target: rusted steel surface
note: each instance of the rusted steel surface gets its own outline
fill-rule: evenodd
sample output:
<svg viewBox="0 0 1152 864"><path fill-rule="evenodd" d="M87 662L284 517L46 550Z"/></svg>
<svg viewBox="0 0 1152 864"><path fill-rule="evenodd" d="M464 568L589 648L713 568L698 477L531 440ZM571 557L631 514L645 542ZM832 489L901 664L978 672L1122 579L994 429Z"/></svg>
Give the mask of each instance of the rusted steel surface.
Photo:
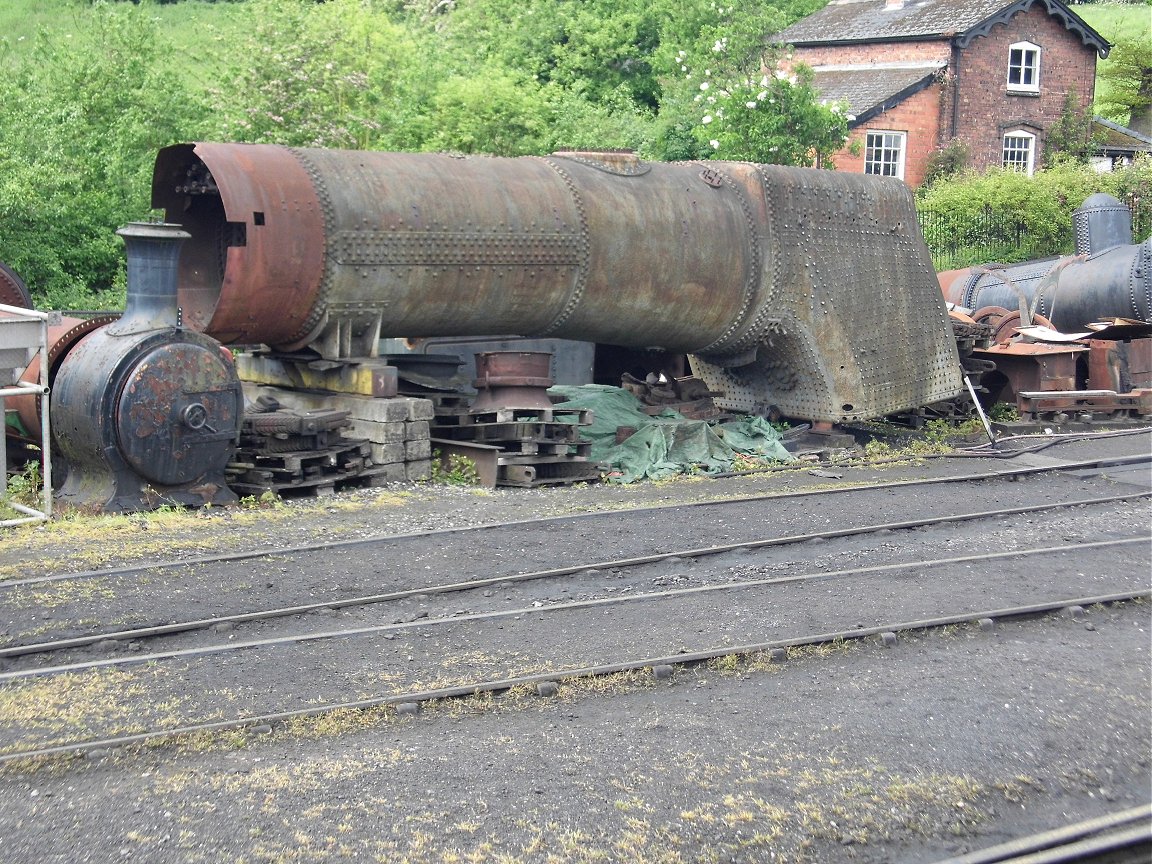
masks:
<svg viewBox="0 0 1152 864"><path fill-rule="evenodd" d="M24 282L14 270L4 263L0 261L0 304L22 308L32 308L31 296Z"/></svg>
<svg viewBox="0 0 1152 864"><path fill-rule="evenodd" d="M107 315L84 319L63 317L58 325L50 325L48 329L49 387L53 386L60 363L72 347L88 334L116 320L117 316ZM9 406L17 411L22 427L32 435L28 440L40 445L41 425L41 399L35 396L17 396L6 399ZM20 376L20 380L26 382L38 382L41 359L38 353Z"/></svg>
<svg viewBox="0 0 1152 864"><path fill-rule="evenodd" d="M1152 389L1143 389L1125 393L1102 391L1026 391L1018 394L1017 404L1022 417L1035 420L1051 415L1061 415L1102 413L1114 415L1128 415L1141 418L1152 418Z"/></svg>
<svg viewBox="0 0 1152 864"><path fill-rule="evenodd" d="M483 352L475 355L475 364L478 376L472 383L478 392L469 411L474 414L490 412L500 409L549 409L553 406L546 391L554 384L550 374L551 355L543 352Z"/></svg>
<svg viewBox="0 0 1152 864"><path fill-rule="evenodd" d="M1018 329L1023 326L1042 326L1052 328L1052 323L1044 316L1038 314L1028 315L1028 321L1024 320L1018 310L1009 310L999 306L988 306L975 310L972 314L971 318L975 323L988 325L992 328L989 340L994 343L1006 343L1015 337Z"/></svg>
<svg viewBox="0 0 1152 864"><path fill-rule="evenodd" d="M938 281L947 302L969 309L996 306L1012 309L1027 308L1050 320L1052 327L1065 332L1080 332L1090 323L1119 316L1152 322L1152 237L1139 244L1133 244L1131 214L1127 207L1110 195L1092 194L1073 215L1077 255L1010 265L995 264L938 273Z"/></svg>
<svg viewBox="0 0 1152 864"><path fill-rule="evenodd" d="M306 358L291 358L258 352L241 354L236 359L237 369L243 380L252 383L286 388L370 396L378 398L392 398L398 394L398 370L383 360L368 358L360 362L322 365L318 368Z"/></svg>
<svg viewBox="0 0 1152 864"><path fill-rule="evenodd" d="M224 342L263 342L285 346L300 343L316 328L311 316L324 289L325 223L318 189L303 163L285 148L265 145L236 146L205 144L196 146L203 161L192 155L192 145L182 145L162 150L155 167L154 189L163 187L170 221L179 224L191 234L180 257L179 300L186 324Z"/></svg>
<svg viewBox="0 0 1152 864"><path fill-rule="evenodd" d="M1016 403L1019 392L1047 390L1074 390L1077 385L1077 358L1088 351L1088 346L1079 344L1060 345L1020 342L1006 342L973 351L973 356L992 361L995 365L995 371L984 375L980 383L987 388L993 401Z"/></svg>
<svg viewBox="0 0 1152 864"><path fill-rule="evenodd" d="M1051 261L1029 262L988 271L983 268L975 268L951 281L945 290L945 300L970 309L986 306L1000 306L1017 309L1021 301L1049 319L1056 329L1069 332L1081 331L1088 323L1115 316L1131 317L1146 321L1152 320L1152 240L1138 246L1117 247L1087 258L1074 257Z"/></svg>
<svg viewBox="0 0 1152 864"><path fill-rule="evenodd" d="M1121 392L1152 387L1152 338L1138 338L1125 341L1116 341L1092 338L1088 342L1089 348L1087 389L1096 390L1110 390Z"/></svg>
<svg viewBox="0 0 1152 864"><path fill-rule="evenodd" d="M242 397L238 379L217 346L200 334L186 332L180 342L171 341L171 331L155 331L144 336L114 337L105 328L80 344L65 360L52 399L53 435L70 469L59 498L70 503L112 510L130 510L167 503L222 503L228 496L222 473L232 453L237 434Z"/></svg>
<svg viewBox="0 0 1152 864"><path fill-rule="evenodd" d="M626 154L565 153L517 159L291 149L263 145L195 144L163 149L157 160L152 202L193 233L181 261L181 302L189 323L224 341L262 342L283 350L309 346L328 359L375 355L380 336L429 337L502 333L565 338L697 355L693 366L727 408L775 407L788 416L833 420L872 417L954 396L961 388L954 342L907 188L886 178L738 163L648 164Z"/></svg>

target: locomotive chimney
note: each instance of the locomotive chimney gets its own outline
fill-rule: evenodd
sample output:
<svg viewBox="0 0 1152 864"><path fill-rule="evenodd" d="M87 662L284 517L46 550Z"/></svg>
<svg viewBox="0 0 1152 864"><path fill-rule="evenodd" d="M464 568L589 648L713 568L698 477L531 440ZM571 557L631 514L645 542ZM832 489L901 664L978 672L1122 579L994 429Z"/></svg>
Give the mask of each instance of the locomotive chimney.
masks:
<svg viewBox="0 0 1152 864"><path fill-rule="evenodd" d="M115 335L123 335L168 327L179 328L182 324L177 298L178 266L181 246L191 235L179 225L167 223L129 223L116 232L124 239L127 261L127 296L125 312L119 321L109 326L109 332Z"/></svg>
<svg viewBox="0 0 1152 864"><path fill-rule="evenodd" d="M1131 245L1133 241L1132 219L1130 209L1118 199L1105 193L1097 193L1088 197L1072 215L1075 237L1075 254L1092 254L1121 245Z"/></svg>

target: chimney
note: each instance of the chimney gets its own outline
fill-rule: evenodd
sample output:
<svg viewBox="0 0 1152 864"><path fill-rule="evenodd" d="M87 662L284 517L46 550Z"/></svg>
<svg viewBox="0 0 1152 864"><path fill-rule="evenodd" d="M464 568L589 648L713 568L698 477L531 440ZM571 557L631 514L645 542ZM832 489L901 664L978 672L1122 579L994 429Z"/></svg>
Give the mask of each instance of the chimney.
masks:
<svg viewBox="0 0 1152 864"><path fill-rule="evenodd" d="M178 225L163 223L130 223L116 231L125 242L127 262L127 296L125 312L119 320L108 326L108 332L114 335L123 335L167 327L180 327L181 317L177 301L178 261L182 243L191 236Z"/></svg>

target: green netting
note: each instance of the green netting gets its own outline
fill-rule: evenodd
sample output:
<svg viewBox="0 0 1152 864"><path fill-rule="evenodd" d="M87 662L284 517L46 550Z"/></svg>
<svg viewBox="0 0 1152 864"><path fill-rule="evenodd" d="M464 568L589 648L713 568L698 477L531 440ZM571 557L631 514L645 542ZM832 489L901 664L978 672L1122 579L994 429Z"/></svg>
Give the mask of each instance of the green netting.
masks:
<svg viewBox="0 0 1152 864"><path fill-rule="evenodd" d="M591 442L591 458L606 465L610 482L629 483L643 478L656 479L676 474L695 473L714 474L732 470L737 453L778 461L789 461L793 459L780 442L780 433L762 418L752 417L716 422L690 420L669 408L652 417L642 410L642 403L632 394L620 388L600 385L552 387L550 393L562 395L566 401L556 405L557 409L592 410L594 423L582 429L581 436ZM615 443L618 427L636 428L636 432L620 444Z"/></svg>

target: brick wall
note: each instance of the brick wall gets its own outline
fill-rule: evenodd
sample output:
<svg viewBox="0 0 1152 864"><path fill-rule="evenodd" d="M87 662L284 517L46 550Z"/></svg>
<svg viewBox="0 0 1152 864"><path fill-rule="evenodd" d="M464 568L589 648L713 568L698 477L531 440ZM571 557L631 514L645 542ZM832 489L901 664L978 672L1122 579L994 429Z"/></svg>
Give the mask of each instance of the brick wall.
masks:
<svg viewBox="0 0 1152 864"><path fill-rule="evenodd" d="M914 188L922 182L928 158L937 147L941 113L941 85L933 85L908 98L892 109L871 119L851 133L851 141L859 142L860 154L853 157L847 149L835 156L834 161L836 169L856 173L863 173L865 156L864 145L868 129L906 133L905 171L904 180Z"/></svg>
<svg viewBox="0 0 1152 864"><path fill-rule="evenodd" d="M1074 87L1083 107L1093 100L1096 52L1044 11L1042 4L1034 4L1027 11L1015 15L1006 26L996 26L988 36L975 39L960 55L955 82L958 94L956 136L966 141L970 147L969 165L978 168L1002 164L1002 133L1019 125L1038 135L1037 165L1042 155L1044 132L1062 115L1066 91ZM1007 90L1007 70L1010 45L1023 40L1041 46L1039 94L1014 94Z"/></svg>

